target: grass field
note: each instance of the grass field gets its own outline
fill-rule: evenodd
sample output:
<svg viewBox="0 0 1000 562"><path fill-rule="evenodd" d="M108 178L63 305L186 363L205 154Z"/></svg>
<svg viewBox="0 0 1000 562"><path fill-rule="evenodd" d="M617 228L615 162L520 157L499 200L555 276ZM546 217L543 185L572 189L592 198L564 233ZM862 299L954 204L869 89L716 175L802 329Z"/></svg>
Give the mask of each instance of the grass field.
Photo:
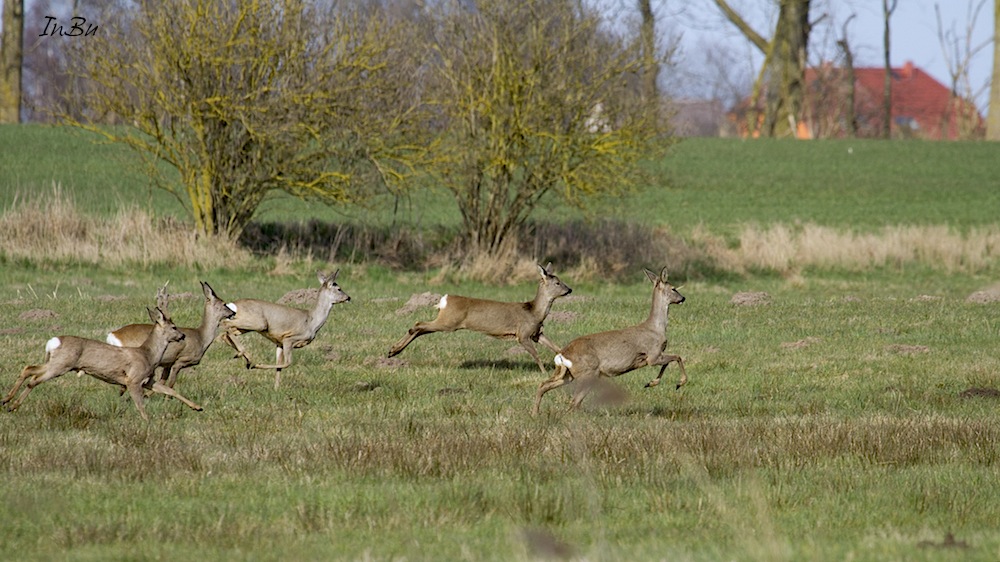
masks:
<svg viewBox="0 0 1000 562"><path fill-rule="evenodd" d="M650 368L613 380L578 412L566 412L566 393L549 392L536 419L528 415L541 375L531 359L511 344L464 332L425 336L391 361L384 353L415 321L432 318L433 307L404 310L409 297L426 291L526 301L535 291L532 280L494 287L432 270L406 271L368 262L334 264L263 257L226 264L127 263L106 268L66 257L48 261L0 255L0 383L4 392L24 365L41 361L46 339L62 333L102 339L107 329L142 320L158 286L169 279L174 321L192 327L200 321L199 280L209 281L223 298L253 297L276 300L289 291L316 286L315 269L340 266L339 282L353 302L335 306L317 341L297 352L276 393L271 371L246 371L224 346L212 346L201 365L180 375L177 389L206 408L199 414L174 401L150 398L148 424L112 386L71 374L38 387L17 412L0 414L0 558L21 560L198 559L209 560L996 560L1000 555L1000 415L997 301L969 296L996 286L997 262L986 251L974 267L941 268L932 259L896 260L878 266L763 268L725 276L693 276L681 290L688 301L671 308L670 351L683 357L692 382L677 392L671 384L642 388L657 373ZM746 226L801 228L806 223L861 235L910 226L960 234L995 228L997 160L993 144L871 143L783 143L701 140L682 143L663 165L663 185L636 195L638 219L695 238L700 228L724 237L732 250L749 242ZM118 207L102 204L104 188L161 213L143 184L95 149L51 130L0 128L0 190L7 210L18 191L62 185L87 212L111 218ZM641 321L649 311L650 285L639 270L615 284L566 272L555 268L575 292L555 303L545 333L556 342ZM247 335L255 358L274 357L261 338ZM769 297L754 304L733 304L734 294L753 291ZM852 169L835 164L846 153L861 163ZM291 202L273 220L300 216Z"/></svg>

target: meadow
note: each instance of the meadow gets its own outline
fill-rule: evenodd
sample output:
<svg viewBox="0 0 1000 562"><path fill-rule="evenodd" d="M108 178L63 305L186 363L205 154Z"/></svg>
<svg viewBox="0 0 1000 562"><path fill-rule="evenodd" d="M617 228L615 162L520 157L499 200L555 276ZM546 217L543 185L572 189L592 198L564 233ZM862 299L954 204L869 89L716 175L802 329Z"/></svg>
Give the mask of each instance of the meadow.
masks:
<svg viewBox="0 0 1000 562"><path fill-rule="evenodd" d="M331 262L317 252L281 255L207 246L185 236L181 203L149 188L128 165L128 155L57 129L0 127L0 252L0 390L6 391L24 365L41 362L46 339L61 333L102 339L107 330L143 319L157 288L169 279L172 316L181 327L200 323L200 280L209 281L223 299L247 297L277 300L290 291L318 287L314 271L340 268L339 283L353 301L335 306L317 340L299 351L275 392L272 371L249 371L218 343L195 369L181 372L176 388L206 409L196 413L174 400L148 399L149 423L143 422L130 401L104 382L70 374L38 387L17 412L0 414L0 558L24 560L148 560L196 557L202 560L996 560L1000 554L1000 360L996 353L998 149L989 143L684 141L651 169L659 182L598 214L662 233L685 248L646 255L688 259L675 277L687 302L671 307L668 350L683 357L691 382L675 391L676 365L658 388L642 388L656 373L651 367L610 381L572 413L562 390L547 394L538 417L528 415L542 373L517 345L466 332L425 335L392 360L385 352L414 322L434 317L432 306L407 306L413 296L451 293L513 301L530 299L537 284L530 255L503 283L478 282L446 264L401 268L371 255ZM648 315L651 287L639 268L606 275L587 260L553 265L574 293L555 302L544 332L556 342L639 322ZM353 221L367 225L408 224L415 228L452 228L443 194L414 195L399 213L318 209L276 197L260 221ZM586 226L592 219L553 207L552 221ZM244 336L256 358L274 357L263 338Z"/></svg>

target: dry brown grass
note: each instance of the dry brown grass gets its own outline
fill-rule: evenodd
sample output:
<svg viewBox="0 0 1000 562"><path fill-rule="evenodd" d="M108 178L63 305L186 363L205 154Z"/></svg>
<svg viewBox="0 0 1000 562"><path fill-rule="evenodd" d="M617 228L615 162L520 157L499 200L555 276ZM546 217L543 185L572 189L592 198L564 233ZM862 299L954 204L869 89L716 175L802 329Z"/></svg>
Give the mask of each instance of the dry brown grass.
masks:
<svg viewBox="0 0 1000 562"><path fill-rule="evenodd" d="M795 226L775 224L764 227L753 225L743 227L738 237L738 246L731 248L717 242L704 245L715 261L726 268L740 272L748 270L771 270L787 275L803 268L844 269L854 271L911 264L920 264L945 273L967 273L982 270L995 262L1000 255L1000 226L975 228L963 233L946 226L886 226L876 232L859 233L809 223Z"/></svg>
<svg viewBox="0 0 1000 562"><path fill-rule="evenodd" d="M537 277L535 263L552 260L557 271L574 279L628 280L639 268L669 266L672 275L685 278L770 271L792 278L807 268L855 271L919 265L944 273L974 273L990 268L1000 256L1000 224L960 232L946 226L887 226L875 232L858 232L813 224L745 225L732 240L699 227L684 237L665 229L610 221L595 223L537 224L502 256L471 256L461 260L454 243L439 239L432 244L399 245L397 241L421 238L398 229L391 235L381 230L310 223L299 230L270 228L270 237L259 233L236 244L222 239L198 237L190 226L174 219L155 217L137 206L122 208L110 219L83 215L58 185L51 192L18 199L0 215L0 257L37 262L101 264L110 267L146 267L154 265L204 267L207 263L229 268L250 264L254 252L275 257L274 273L282 273L298 262L323 255L331 260L382 263L391 267L438 269L437 282L472 280L498 284L517 284Z"/></svg>
<svg viewBox="0 0 1000 562"><path fill-rule="evenodd" d="M113 268L160 265L186 267L240 267L249 263L251 255L225 239L198 237L190 226L170 218L159 218L138 207L121 208L110 220L81 214L72 200L58 185L50 192L19 198L0 215L0 256L10 260L27 260L38 263L82 263L100 265Z"/></svg>

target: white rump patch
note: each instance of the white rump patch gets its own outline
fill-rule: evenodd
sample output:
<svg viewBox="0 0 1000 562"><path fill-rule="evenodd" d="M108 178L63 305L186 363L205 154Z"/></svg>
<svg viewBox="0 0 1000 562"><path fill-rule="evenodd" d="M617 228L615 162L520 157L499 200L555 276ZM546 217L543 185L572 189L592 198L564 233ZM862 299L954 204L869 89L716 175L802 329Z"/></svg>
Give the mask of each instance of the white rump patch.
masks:
<svg viewBox="0 0 1000 562"><path fill-rule="evenodd" d="M447 305L447 299L448 295L446 293L440 300L437 306L438 309L444 309Z"/></svg>
<svg viewBox="0 0 1000 562"><path fill-rule="evenodd" d="M54 337L47 341L45 348L46 353L50 353L60 347L61 343L60 339L58 337Z"/></svg>
<svg viewBox="0 0 1000 562"><path fill-rule="evenodd" d="M115 336L113 332L108 334L106 338L106 342L111 345L118 347L122 347L123 345L121 341Z"/></svg>
<svg viewBox="0 0 1000 562"><path fill-rule="evenodd" d="M228 308L235 313L237 312L237 308L235 304L236 303L227 303L226 306Z"/></svg>
<svg viewBox="0 0 1000 562"><path fill-rule="evenodd" d="M558 366L564 367L568 369L571 369L573 365L571 361L567 358L561 354L557 354L554 359L554 363Z"/></svg>

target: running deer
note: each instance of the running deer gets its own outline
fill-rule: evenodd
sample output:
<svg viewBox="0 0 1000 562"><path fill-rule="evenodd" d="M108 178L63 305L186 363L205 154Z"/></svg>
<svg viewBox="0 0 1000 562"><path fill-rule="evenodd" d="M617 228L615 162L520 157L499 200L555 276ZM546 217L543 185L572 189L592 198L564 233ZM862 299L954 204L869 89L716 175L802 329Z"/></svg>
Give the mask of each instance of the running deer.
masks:
<svg viewBox="0 0 1000 562"><path fill-rule="evenodd" d="M233 358L241 357L245 360L247 369L276 369L275 390L279 388L282 369L292 365L292 349L304 347L313 341L326 321L333 305L352 300L336 283L339 269L329 276L317 271L317 277L321 284L317 300L311 312L261 300L241 299L227 305L235 311L235 316L222 322L224 331L220 337L238 353ZM272 366L253 363L237 337L247 332L258 332L276 345L276 362Z"/></svg>
<svg viewBox="0 0 1000 562"><path fill-rule="evenodd" d="M161 369L159 379L172 389L175 385L179 370L198 365L217 334L221 320L234 317L235 311L218 297L210 285L202 280L201 285L205 297L202 321L198 328L179 328L185 337L182 341L170 343L158 364ZM148 336L154 326L150 324L129 324L107 334L107 343L120 347L132 347L140 345ZM164 284L157 296L157 301L161 310L166 312L167 297Z"/></svg>
<svg viewBox="0 0 1000 562"><path fill-rule="evenodd" d="M527 302L508 303L453 295L444 295L437 306L439 310L437 317L432 322L418 322L398 341L390 349L387 357L392 357L403 351L414 339L425 334L437 332L450 332L463 329L467 329L500 339L516 339L537 363L543 374L548 374L534 346L534 342L539 342L558 354L559 348L542 333L542 326L555 299L570 294L572 290L551 272L551 262L545 268L537 265L541 278L534 300Z"/></svg>
<svg viewBox="0 0 1000 562"><path fill-rule="evenodd" d="M153 371L163 355L169 343L183 340L185 336L159 308L147 311L155 326L145 341L139 347L117 347L100 341L72 336L59 336L51 338L46 345L45 363L38 365L30 365L25 367L14 385L2 401L9 411L15 411L35 386L71 371L83 372L107 383L117 385L127 390L143 419L148 420L144 407L144 387L156 392L176 398L194 410L201 412L202 408L154 378ZM25 380L27 386L16 400L12 401Z"/></svg>
<svg viewBox="0 0 1000 562"><path fill-rule="evenodd" d="M677 385L678 389L688 381L681 357L665 353L667 343L666 332L668 324L668 305L683 303L685 299L674 286L667 282L666 267L658 275L647 269L643 271L654 285L651 311L648 318L640 324L623 329L592 334L580 337L572 341L555 357L556 372L538 388L532 413L537 416L543 395L547 392L575 380L579 381L571 403L571 408L577 408L599 377L614 377L645 366L661 366L657 377L646 384L646 388L658 385L667 366L673 362L677 363L681 372L681 377Z"/></svg>

